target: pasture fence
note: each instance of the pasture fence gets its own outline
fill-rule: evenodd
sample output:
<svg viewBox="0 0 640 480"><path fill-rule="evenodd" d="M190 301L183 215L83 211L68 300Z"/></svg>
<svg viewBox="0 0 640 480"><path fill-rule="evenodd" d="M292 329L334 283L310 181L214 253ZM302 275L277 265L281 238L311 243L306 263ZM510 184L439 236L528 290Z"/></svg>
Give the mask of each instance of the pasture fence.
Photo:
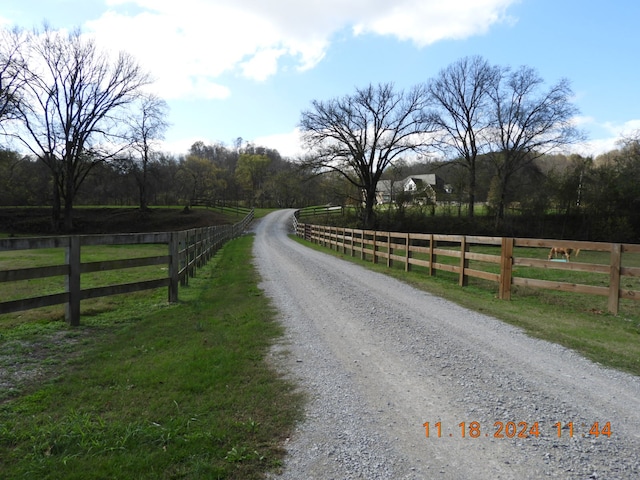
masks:
<svg viewBox="0 0 640 480"><path fill-rule="evenodd" d="M296 210L294 217L294 228L296 228L298 222L304 223L304 219L308 221L320 217L326 220L336 215L344 215L345 210L345 206L328 205L323 206L316 206L304 208L305 209Z"/></svg>
<svg viewBox="0 0 640 480"><path fill-rule="evenodd" d="M0 270L0 283L65 276L65 292L2 301L0 294L0 314L10 313L54 305L65 304L65 317L70 326L78 326L80 322L80 304L82 300L159 288L168 287L168 299L170 303L178 302L179 285L186 286L198 269L205 265L224 244L242 234L253 219L255 211L251 210L241 221L232 225L213 226L172 232L101 235L80 235L49 237L17 238L0 239L0 251L20 251L38 249L65 249L65 260L63 264L26 268ZM161 278L85 289L81 288L81 274L148 266L167 265L167 275ZM166 255L88 262L81 262L81 249L88 246L142 245L158 244L167 246Z"/></svg>
<svg viewBox="0 0 640 480"><path fill-rule="evenodd" d="M640 300L640 290L622 287L624 278L640 277L640 266L623 265L623 254L640 254L640 245L561 240L390 232L355 229L302 223L296 215L294 222L296 235L306 240L338 251L347 255L376 263L385 262L388 268L399 262L407 272L416 266L425 269L427 275L434 276L439 271L450 272L457 276L457 282L461 287L467 286L470 276L498 284L498 299L510 300L513 286L537 288L607 297L607 307L609 312L617 315L621 299ZM547 258L548 251L554 247L571 249L575 252L579 251L606 252L610 255L608 264L583 262L561 258ZM588 277L598 277L592 284L577 283L571 280L544 279L544 273L553 270L558 270L573 274L581 272ZM543 273L536 276L535 271Z"/></svg>

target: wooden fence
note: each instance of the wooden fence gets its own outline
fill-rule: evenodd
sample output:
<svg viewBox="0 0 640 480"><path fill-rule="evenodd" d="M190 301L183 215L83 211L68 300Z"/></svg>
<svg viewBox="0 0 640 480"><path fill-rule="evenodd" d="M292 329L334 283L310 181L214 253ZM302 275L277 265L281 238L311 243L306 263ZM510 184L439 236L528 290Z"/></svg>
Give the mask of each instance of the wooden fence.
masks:
<svg viewBox="0 0 640 480"><path fill-rule="evenodd" d="M305 223L311 221L312 223L319 215L325 219L335 215L344 215L345 210L344 206L327 205L323 206L317 206L304 208L296 211L294 217L294 229L298 222Z"/></svg>
<svg viewBox="0 0 640 480"><path fill-rule="evenodd" d="M296 219L294 225L297 235L309 241L376 263L385 262L388 267L399 261L408 272L414 266L424 267L429 275L435 275L439 269L457 274L459 286L466 286L470 276L497 283L499 299L511 299L512 285L523 286L608 297L608 310L617 315L621 299L640 300L640 291L621 287L621 277L640 277L640 266L622 266L623 254L640 253L640 245L541 239L428 234L385 232L305 224ZM516 267L527 267L538 269L560 270L605 275L607 285L590 285L520 276L513 272ZM598 264L547 258L547 253L553 246L583 251L609 252L609 264ZM538 258L530 256L516 256L518 249L531 248L544 249ZM492 246L495 254L470 251L473 246Z"/></svg>
<svg viewBox="0 0 640 480"><path fill-rule="evenodd" d="M65 264L49 266L8 270L0 270L0 283L59 276L64 276L66 288L64 292L50 295L43 295L8 301L3 301L0 293L0 314L9 313L60 304L66 304L66 318L70 325L75 326L80 325L80 304L81 300L158 288L168 287L168 302L177 302L179 285L186 285L190 277L194 276L197 268L202 267L224 243L240 235L253 219L253 209L243 220L233 225L213 226L176 232L103 235L86 235L51 237L0 239L0 251L14 251L51 248L65 248ZM147 266L152 265L168 265L168 273L166 277L150 280L86 289L81 289L81 275L87 273ZM81 247L105 245L139 245L142 244L165 244L167 248L167 255L81 263Z"/></svg>

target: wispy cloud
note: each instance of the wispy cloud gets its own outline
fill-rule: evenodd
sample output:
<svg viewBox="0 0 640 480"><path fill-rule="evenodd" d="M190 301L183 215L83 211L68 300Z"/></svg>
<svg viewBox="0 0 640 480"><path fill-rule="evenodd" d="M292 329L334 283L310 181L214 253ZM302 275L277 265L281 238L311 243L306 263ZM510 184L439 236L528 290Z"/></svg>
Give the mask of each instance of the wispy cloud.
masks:
<svg viewBox="0 0 640 480"><path fill-rule="evenodd" d="M301 70L311 69L322 60L336 33L351 28L354 34L370 33L391 36L423 46L442 39L463 38L485 32L492 25L508 18L506 9L517 0L452 0L446 3L439 0L353 0L349 2L342 0L285 0L267 2L260 0L107 0L108 10L99 18L84 25L85 30L97 37L98 41L111 47L132 52L158 79L156 87L165 98L224 98L231 93L223 83L223 75L236 75L262 81L276 74L285 63Z"/></svg>
<svg viewBox="0 0 640 480"><path fill-rule="evenodd" d="M576 117L576 124L581 127L589 127L594 130L602 133L596 137L587 139L586 141L571 148L572 152L587 156L596 156L619 148L621 140L632 137L640 131L640 119L631 120L621 123L606 122L601 123L592 117Z"/></svg>
<svg viewBox="0 0 640 480"><path fill-rule="evenodd" d="M640 119L632 119L634 120L629 120L620 124L609 122L604 123L602 126L614 135L621 137L627 137L632 135L636 132L640 130Z"/></svg>
<svg viewBox="0 0 640 480"><path fill-rule="evenodd" d="M492 25L505 21L512 22L516 20L507 14L507 9L515 0L461 0L444 2L440 1L401 0L393 2L379 1L378 8L370 9L368 14L353 27L356 34L370 32L381 35L388 35L412 42L421 47L446 39L463 39L475 35L486 33Z"/></svg>

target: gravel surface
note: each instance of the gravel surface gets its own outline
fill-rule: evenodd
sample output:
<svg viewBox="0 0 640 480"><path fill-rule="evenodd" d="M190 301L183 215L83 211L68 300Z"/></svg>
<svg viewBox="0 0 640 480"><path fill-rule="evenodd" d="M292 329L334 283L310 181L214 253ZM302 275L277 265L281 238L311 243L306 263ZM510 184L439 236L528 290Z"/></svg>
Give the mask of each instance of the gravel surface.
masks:
<svg viewBox="0 0 640 480"><path fill-rule="evenodd" d="M309 395L305 418L286 445L288 453L283 474L273 479L533 479L542 478L581 479L640 479L640 378L601 367L563 347L528 337L516 328L329 255L313 251L289 239L293 210L274 212L255 224L254 260L263 279L261 287L272 300L286 329L285 339L272 350L273 362ZM611 435L588 435L595 421L601 431L610 421ZM428 439L423 423L430 423ZM532 429L537 422L539 435Z"/></svg>

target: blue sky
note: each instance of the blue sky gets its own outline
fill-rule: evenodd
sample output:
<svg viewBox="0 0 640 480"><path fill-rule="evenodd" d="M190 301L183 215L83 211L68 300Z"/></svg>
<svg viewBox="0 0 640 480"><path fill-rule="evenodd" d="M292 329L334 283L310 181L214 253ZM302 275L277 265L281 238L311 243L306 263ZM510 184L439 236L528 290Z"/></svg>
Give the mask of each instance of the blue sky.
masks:
<svg viewBox="0 0 640 480"><path fill-rule="evenodd" d="M440 70L464 56L480 54L494 64L534 67L549 85L566 76L571 82L580 114L576 121L588 134L588 143L576 147L579 153L593 156L615 147L617 138L640 130L640 68L638 64L640 3L634 0L589 1L567 0L284 0L3 0L0 10L0 23L4 26L39 27L45 20L55 29L80 27L85 34L94 36L104 49L129 51L157 79L152 88L169 103L171 127L166 136L165 149L181 155L195 140L231 145L235 138L278 149L283 155L294 156L300 152L297 128L301 112L313 102L353 93L356 88L379 82L394 82L398 89L410 87L435 76Z"/></svg>

